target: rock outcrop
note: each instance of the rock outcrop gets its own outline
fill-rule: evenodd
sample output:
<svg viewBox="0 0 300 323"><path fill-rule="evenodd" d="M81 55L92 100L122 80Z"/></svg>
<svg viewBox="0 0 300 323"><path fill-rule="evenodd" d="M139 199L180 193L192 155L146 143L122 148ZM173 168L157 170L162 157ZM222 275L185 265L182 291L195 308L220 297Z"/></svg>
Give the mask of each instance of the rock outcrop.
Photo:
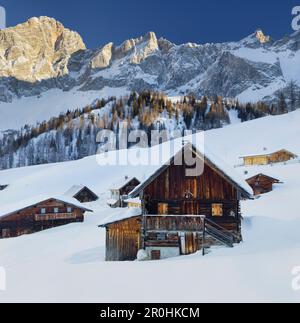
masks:
<svg viewBox="0 0 300 323"><path fill-rule="evenodd" d="M76 87L79 91L102 90L107 87L130 91L152 90L161 91L174 95L190 94L201 95L221 95L225 97L236 97L253 101L262 100L270 100L279 89L286 86L292 78L300 85L300 69L299 65L300 33L295 33L275 42L260 30L237 42L198 45L193 43L177 45L163 38L158 39L153 31L141 37L124 41L120 46L110 43L94 50L87 50L79 34L65 28L62 24L48 17L31 18L25 23L0 31L0 101L12 101L23 96L35 96L53 88L57 88L68 91Z"/></svg>
<svg viewBox="0 0 300 323"><path fill-rule="evenodd" d="M26 22L15 27L5 29L0 31L0 77L13 77L20 81L33 82L51 78L56 78L60 76L68 74L68 62L71 55L81 50L85 50L86 48L79 34L70 30L65 28L62 24L53 19L46 17L32 18Z"/></svg>

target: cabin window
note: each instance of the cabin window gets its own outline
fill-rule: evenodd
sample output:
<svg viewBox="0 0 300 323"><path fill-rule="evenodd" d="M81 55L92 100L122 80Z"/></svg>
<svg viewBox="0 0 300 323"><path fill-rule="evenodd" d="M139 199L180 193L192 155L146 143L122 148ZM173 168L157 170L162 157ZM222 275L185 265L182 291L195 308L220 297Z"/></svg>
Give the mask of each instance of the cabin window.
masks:
<svg viewBox="0 0 300 323"><path fill-rule="evenodd" d="M41 208L40 213L42 214L46 214L46 208Z"/></svg>
<svg viewBox="0 0 300 323"><path fill-rule="evenodd" d="M72 207L67 207L67 213L72 213L73 211Z"/></svg>
<svg viewBox="0 0 300 323"><path fill-rule="evenodd" d="M168 213L168 204L166 203L158 203L158 214L161 215L167 215Z"/></svg>
<svg viewBox="0 0 300 323"><path fill-rule="evenodd" d="M164 233L158 233L157 236L157 240L159 241L163 241L168 240L166 238L166 234Z"/></svg>
<svg viewBox="0 0 300 323"><path fill-rule="evenodd" d="M55 207L54 209L54 213L59 213L59 208Z"/></svg>
<svg viewBox="0 0 300 323"><path fill-rule="evenodd" d="M212 204L212 216L217 217L223 216L223 204Z"/></svg>

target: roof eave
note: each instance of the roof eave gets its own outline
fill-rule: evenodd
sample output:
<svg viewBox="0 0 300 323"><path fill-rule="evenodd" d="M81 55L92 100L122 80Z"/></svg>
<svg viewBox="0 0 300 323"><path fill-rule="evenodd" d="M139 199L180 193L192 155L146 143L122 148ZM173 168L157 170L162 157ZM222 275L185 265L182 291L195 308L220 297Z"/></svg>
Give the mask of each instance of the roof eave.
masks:
<svg viewBox="0 0 300 323"><path fill-rule="evenodd" d="M98 228L105 228L112 224L118 223L123 221L128 220L135 218L138 218L142 216L142 214L138 215L136 215L127 217L119 220L109 222L104 224L98 225Z"/></svg>

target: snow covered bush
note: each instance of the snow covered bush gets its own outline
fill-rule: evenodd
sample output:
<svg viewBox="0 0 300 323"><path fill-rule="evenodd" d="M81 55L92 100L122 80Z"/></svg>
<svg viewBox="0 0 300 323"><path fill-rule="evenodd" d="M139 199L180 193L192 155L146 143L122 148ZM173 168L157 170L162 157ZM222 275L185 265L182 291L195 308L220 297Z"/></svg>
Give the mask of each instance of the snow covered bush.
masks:
<svg viewBox="0 0 300 323"><path fill-rule="evenodd" d="M137 256L137 260L140 261L145 261L149 260L149 256L147 252L145 252L147 251L142 249L138 251Z"/></svg>

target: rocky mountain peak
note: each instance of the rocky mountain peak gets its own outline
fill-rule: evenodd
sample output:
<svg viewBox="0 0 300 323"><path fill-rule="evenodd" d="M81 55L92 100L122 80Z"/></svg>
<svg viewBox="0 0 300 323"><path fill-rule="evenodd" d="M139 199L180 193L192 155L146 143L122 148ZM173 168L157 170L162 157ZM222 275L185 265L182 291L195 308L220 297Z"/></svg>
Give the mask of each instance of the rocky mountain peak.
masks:
<svg viewBox="0 0 300 323"><path fill-rule="evenodd" d="M271 37L270 39L270 36L265 35L261 29L258 29L255 33L256 39L262 44L264 44L270 41Z"/></svg>
<svg viewBox="0 0 300 323"><path fill-rule="evenodd" d="M145 35L135 39L131 39L127 40L120 46L116 48L115 52L116 58L121 58L126 56L130 54L131 55L130 62L134 64L139 64L151 54L159 49L158 41L155 32L149 32L145 34Z"/></svg>
<svg viewBox="0 0 300 323"><path fill-rule="evenodd" d="M263 31L261 29L257 29L254 33L251 34L247 37L243 39L238 43L237 44L248 47L252 48L256 48L267 45L272 45L273 43L272 38L269 36L265 35Z"/></svg>
<svg viewBox="0 0 300 323"><path fill-rule="evenodd" d="M80 92L89 91L131 91L156 90L173 94L218 95L225 97L237 97L252 101L254 97L260 100L272 100L278 90L285 87L290 79L295 79L300 85L299 72L296 68L287 68L288 65L297 67L300 34L296 33L274 42L270 37L265 35L260 29L238 42L176 45L163 38L157 39L155 32L148 32L143 36L126 40L119 46L109 43L97 49L87 50L81 38L77 33L70 30L54 19L46 17L30 18L26 23L0 31L0 102L10 102L24 96L38 96L50 89L58 88L66 92L77 88ZM286 50L291 50L291 56L286 57ZM15 79L32 83L16 82Z"/></svg>
<svg viewBox="0 0 300 323"><path fill-rule="evenodd" d="M91 61L91 68L94 69L101 69L106 68L110 65L112 58L113 54L114 44L111 42L104 46L99 50L96 53L93 57Z"/></svg>
<svg viewBox="0 0 300 323"><path fill-rule="evenodd" d="M173 48L175 45L173 43L168 40L164 38L160 38L158 41L159 49L164 53L168 53L172 47Z"/></svg>
<svg viewBox="0 0 300 323"><path fill-rule="evenodd" d="M66 28L59 22L52 18L44 17L34 17L25 22L14 27L8 28L0 31L0 77L12 77L24 81L33 82L45 79L54 78L68 73L68 61L72 54L81 50L85 50L86 46L79 34Z"/></svg>

